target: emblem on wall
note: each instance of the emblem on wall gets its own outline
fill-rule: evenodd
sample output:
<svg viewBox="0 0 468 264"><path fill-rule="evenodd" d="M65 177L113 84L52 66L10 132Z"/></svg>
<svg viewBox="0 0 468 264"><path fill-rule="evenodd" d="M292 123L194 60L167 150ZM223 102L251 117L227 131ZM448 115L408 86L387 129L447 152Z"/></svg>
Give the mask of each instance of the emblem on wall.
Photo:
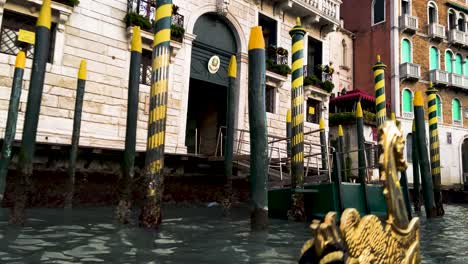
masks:
<svg viewBox="0 0 468 264"><path fill-rule="evenodd" d="M215 56L212 56L208 62L208 69L211 74L213 74L217 73L220 67L220 58L218 56L214 55Z"/></svg>

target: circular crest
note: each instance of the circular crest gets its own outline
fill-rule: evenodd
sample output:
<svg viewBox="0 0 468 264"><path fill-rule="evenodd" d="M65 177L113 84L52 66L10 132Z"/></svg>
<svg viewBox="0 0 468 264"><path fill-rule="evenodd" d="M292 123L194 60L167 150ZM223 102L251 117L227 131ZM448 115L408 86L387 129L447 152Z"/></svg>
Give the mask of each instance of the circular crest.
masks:
<svg viewBox="0 0 468 264"><path fill-rule="evenodd" d="M208 69L211 74L213 74L217 73L220 67L220 59L217 55L213 55L208 62Z"/></svg>

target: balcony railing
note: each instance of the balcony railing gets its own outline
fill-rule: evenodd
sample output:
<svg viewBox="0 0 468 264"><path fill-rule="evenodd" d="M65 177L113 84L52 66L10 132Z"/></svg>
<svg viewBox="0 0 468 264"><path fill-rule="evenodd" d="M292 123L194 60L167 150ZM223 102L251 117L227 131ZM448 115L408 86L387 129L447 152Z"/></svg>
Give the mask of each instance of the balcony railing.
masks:
<svg viewBox="0 0 468 264"><path fill-rule="evenodd" d="M418 29L418 21L417 17L407 15L403 15L399 17L400 29L403 31L412 32L416 32Z"/></svg>
<svg viewBox="0 0 468 264"><path fill-rule="evenodd" d="M445 39L446 36L445 31L445 27L441 25L436 23L433 23L428 25L428 33L431 38L444 39Z"/></svg>
<svg viewBox="0 0 468 264"><path fill-rule="evenodd" d="M456 29L453 29L449 31L449 42L452 44L463 45L466 43L465 40L465 33L461 31Z"/></svg>
<svg viewBox="0 0 468 264"><path fill-rule="evenodd" d="M463 80L463 76L458 74L452 73L450 73L449 76L449 81L451 86L455 87L462 88L464 87Z"/></svg>
<svg viewBox="0 0 468 264"><path fill-rule="evenodd" d="M306 23L318 23L322 25L328 24L332 24L339 27L340 15L340 7L341 1L337 0L292 0L291 13L296 13L303 14L305 24Z"/></svg>
<svg viewBox="0 0 468 264"><path fill-rule="evenodd" d="M404 63L400 65L400 74L402 79L411 79L416 80L420 79L421 74L420 73L420 65L412 63Z"/></svg>
<svg viewBox="0 0 468 264"><path fill-rule="evenodd" d="M438 69L433 69L435 70L431 70L429 74L430 80L431 81L435 84L439 84L448 85L449 83L449 73Z"/></svg>
<svg viewBox="0 0 468 264"><path fill-rule="evenodd" d="M154 19L156 10L156 0L128 0L127 9L127 13L134 13L139 15L146 19L148 21L152 23ZM184 26L184 16L181 15L177 13L176 13L172 15L172 24L175 25L182 27Z"/></svg>

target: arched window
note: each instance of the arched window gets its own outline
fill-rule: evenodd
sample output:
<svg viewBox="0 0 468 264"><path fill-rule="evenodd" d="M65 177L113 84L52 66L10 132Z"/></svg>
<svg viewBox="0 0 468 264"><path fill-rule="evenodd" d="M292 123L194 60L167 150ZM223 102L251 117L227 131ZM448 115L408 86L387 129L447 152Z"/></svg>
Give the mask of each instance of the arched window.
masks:
<svg viewBox="0 0 468 264"><path fill-rule="evenodd" d="M453 71L452 63L453 57L452 52L450 51L446 51L445 54L445 71L450 72L448 73L452 73Z"/></svg>
<svg viewBox="0 0 468 264"><path fill-rule="evenodd" d="M407 135L406 142L406 157L408 162L412 162L412 133L410 133Z"/></svg>
<svg viewBox="0 0 468 264"><path fill-rule="evenodd" d="M402 15L410 15L411 11L410 13L410 1L408 0L401 0L401 11Z"/></svg>
<svg viewBox="0 0 468 264"><path fill-rule="evenodd" d="M460 121L461 123L461 105L460 101L456 98L455 97L452 101L452 116L453 122L459 123Z"/></svg>
<svg viewBox="0 0 468 264"><path fill-rule="evenodd" d="M409 63L412 61L411 50L411 44L409 40L408 39L404 39L402 40L401 53L401 63Z"/></svg>
<svg viewBox="0 0 468 264"><path fill-rule="evenodd" d="M385 21L385 0L373 0L372 7L372 24L374 24L374 25Z"/></svg>
<svg viewBox="0 0 468 264"><path fill-rule="evenodd" d="M464 15L460 13L459 15L458 22L458 30L463 31L465 31L465 17Z"/></svg>
<svg viewBox="0 0 468 264"><path fill-rule="evenodd" d="M468 57L466 57L464 63L463 61L464 69L464 75L467 76L468 76Z"/></svg>
<svg viewBox="0 0 468 264"><path fill-rule="evenodd" d="M455 73L457 74L461 74L459 75L463 74L463 60L461 55L459 54L458 53L455 57Z"/></svg>
<svg viewBox="0 0 468 264"><path fill-rule="evenodd" d="M436 99L437 113L436 111L437 115L437 116L439 119L442 118L442 104L441 99L439 95L436 95Z"/></svg>
<svg viewBox="0 0 468 264"><path fill-rule="evenodd" d="M430 24L434 23L438 23L437 5L433 2L429 2L428 5L428 23Z"/></svg>
<svg viewBox="0 0 468 264"><path fill-rule="evenodd" d="M347 45L345 40L343 38L342 43L342 65L344 66L348 66L347 63Z"/></svg>
<svg viewBox="0 0 468 264"><path fill-rule="evenodd" d="M439 52L437 48L435 47L431 47L430 50L430 70L439 69Z"/></svg>
<svg viewBox="0 0 468 264"><path fill-rule="evenodd" d="M402 109L404 113L412 113L413 111L413 105L412 103L413 99L412 92L408 89L404 89L402 95Z"/></svg>
<svg viewBox="0 0 468 264"><path fill-rule="evenodd" d="M450 8L448 15L448 22L449 30L454 29L457 27L457 23L456 16L455 12L451 9Z"/></svg>

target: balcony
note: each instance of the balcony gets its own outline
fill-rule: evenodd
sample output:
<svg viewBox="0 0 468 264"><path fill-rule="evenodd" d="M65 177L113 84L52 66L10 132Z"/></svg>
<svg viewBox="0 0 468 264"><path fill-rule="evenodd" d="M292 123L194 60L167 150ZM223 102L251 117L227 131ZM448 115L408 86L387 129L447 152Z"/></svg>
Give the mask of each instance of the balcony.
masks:
<svg viewBox="0 0 468 264"><path fill-rule="evenodd" d="M452 73L450 73L449 76L449 82L452 87L454 87L463 88L464 86L463 80L463 76L458 74Z"/></svg>
<svg viewBox="0 0 468 264"><path fill-rule="evenodd" d="M449 73L441 70L435 69L429 72L430 81L431 81L436 85L448 85L449 83Z"/></svg>
<svg viewBox="0 0 468 264"><path fill-rule="evenodd" d="M405 31L409 33L415 33L418 29L418 18L413 16L405 15L403 15L399 17L399 21L400 29L401 31Z"/></svg>
<svg viewBox="0 0 468 264"><path fill-rule="evenodd" d="M319 26L323 27L326 32L332 31L339 27L340 23L340 6L342 2L339 0L291 0L289 1L278 1L274 8L277 10L282 10L290 12L296 16L303 18L304 25L309 26Z"/></svg>
<svg viewBox="0 0 468 264"><path fill-rule="evenodd" d="M450 43L456 45L465 45L465 33L461 31L456 29L453 29L449 31L449 33L448 38Z"/></svg>
<svg viewBox="0 0 468 264"><path fill-rule="evenodd" d="M420 65L412 63L402 63L404 64L400 64L400 75L402 79L417 80L419 80L421 75L420 72Z"/></svg>
<svg viewBox="0 0 468 264"><path fill-rule="evenodd" d="M430 38L442 40L446 38L445 27L441 25L436 23L433 23L428 25L428 33Z"/></svg>

